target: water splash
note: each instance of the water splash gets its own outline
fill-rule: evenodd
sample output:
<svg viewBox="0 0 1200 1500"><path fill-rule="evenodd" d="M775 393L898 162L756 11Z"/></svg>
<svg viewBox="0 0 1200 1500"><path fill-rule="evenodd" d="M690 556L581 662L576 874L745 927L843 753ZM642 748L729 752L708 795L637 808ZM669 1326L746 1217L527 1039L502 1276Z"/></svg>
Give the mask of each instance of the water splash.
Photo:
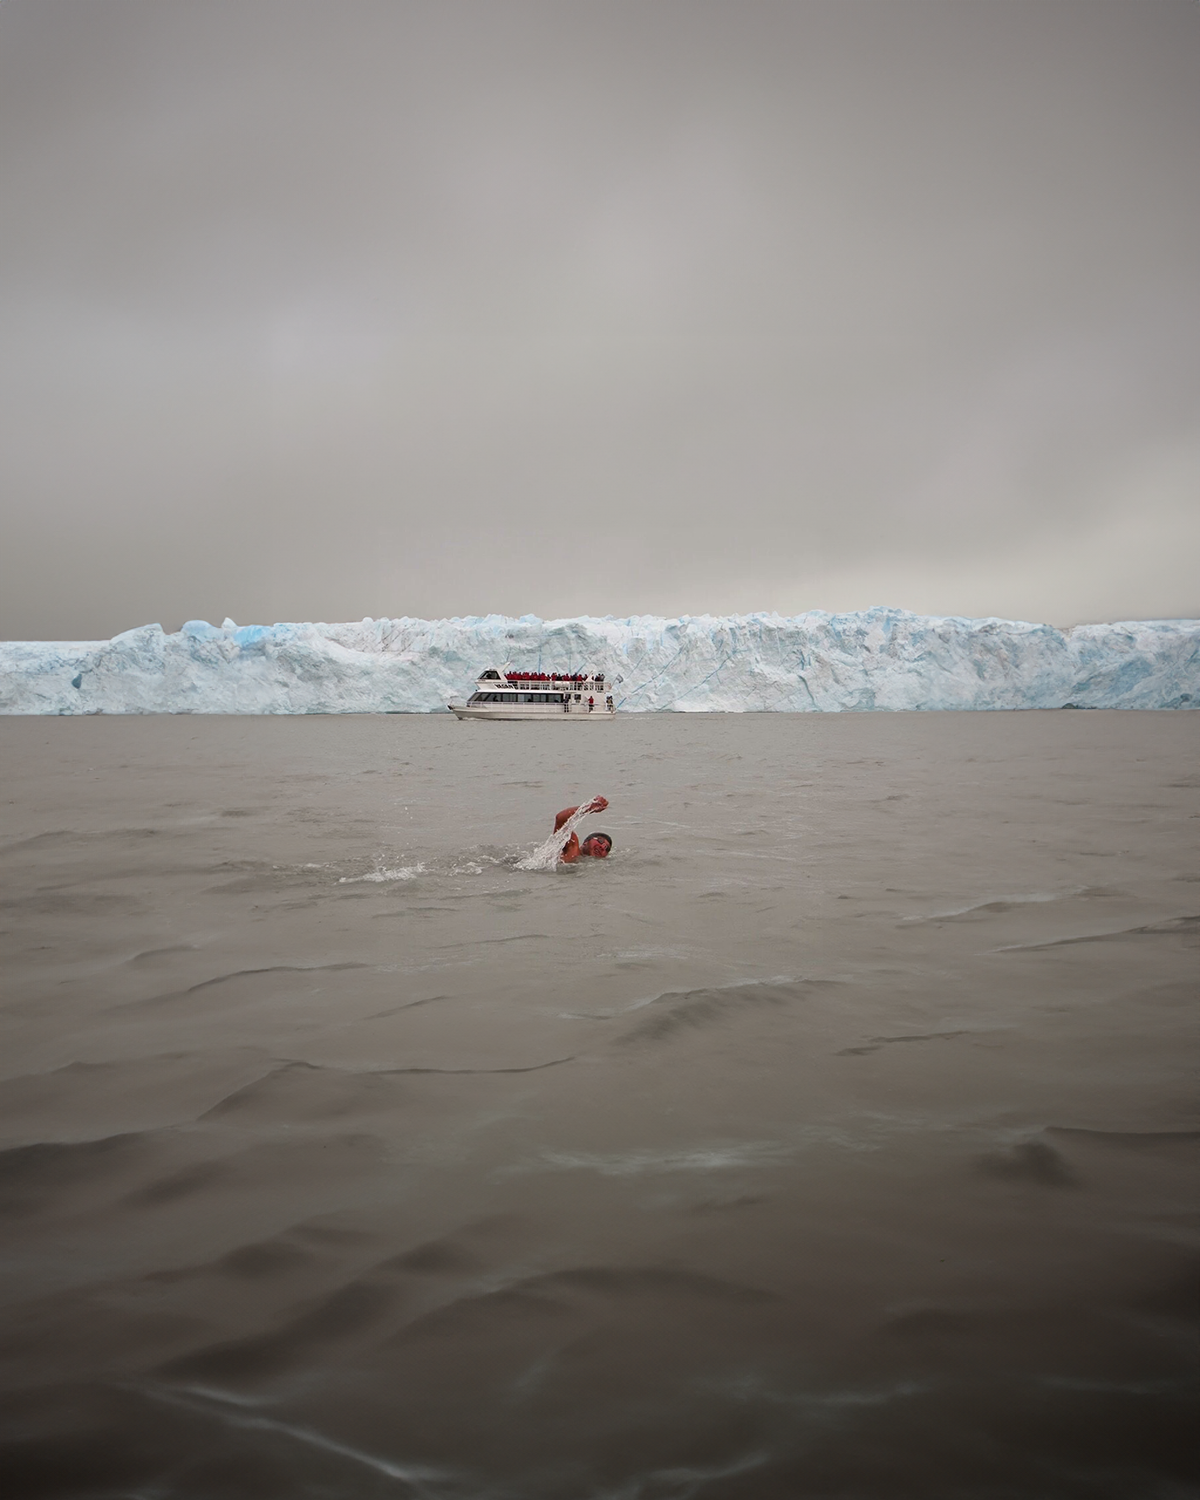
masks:
<svg viewBox="0 0 1200 1500"><path fill-rule="evenodd" d="M395 868L378 867L372 872L357 876L344 876L339 878L338 884L369 883L388 883L396 881L406 881L414 879L426 869L423 863Z"/></svg>
<svg viewBox="0 0 1200 1500"><path fill-rule="evenodd" d="M534 850L516 863L515 868L524 871L549 871L557 868L560 856L571 835L590 813L592 798L580 803L576 811L565 823Z"/></svg>

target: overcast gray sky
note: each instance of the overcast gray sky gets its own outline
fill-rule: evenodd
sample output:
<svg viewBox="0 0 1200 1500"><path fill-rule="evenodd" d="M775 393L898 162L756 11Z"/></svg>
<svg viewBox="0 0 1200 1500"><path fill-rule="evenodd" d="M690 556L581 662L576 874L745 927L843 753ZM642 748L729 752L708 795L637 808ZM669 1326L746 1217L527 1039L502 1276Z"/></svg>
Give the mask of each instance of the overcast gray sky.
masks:
<svg viewBox="0 0 1200 1500"><path fill-rule="evenodd" d="M0 637L92 638L151 621L355 619L368 615L696 613L896 605L924 612L1075 621L1200 614L1200 6L1192 0L215 0L0 0L0 498L4 521Z"/></svg>

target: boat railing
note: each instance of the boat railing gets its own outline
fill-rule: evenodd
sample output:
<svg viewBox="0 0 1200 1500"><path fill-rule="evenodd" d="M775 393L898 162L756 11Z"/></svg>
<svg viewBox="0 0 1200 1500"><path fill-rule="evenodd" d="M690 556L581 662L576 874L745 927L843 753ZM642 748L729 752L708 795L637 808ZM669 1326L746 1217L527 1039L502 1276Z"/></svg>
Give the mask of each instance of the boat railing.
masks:
<svg viewBox="0 0 1200 1500"><path fill-rule="evenodd" d="M578 691L605 691L606 677L602 674L594 676L578 677L550 674L534 674L507 674L499 681L510 687ZM479 682L488 681L494 684L496 679L486 679L481 676Z"/></svg>

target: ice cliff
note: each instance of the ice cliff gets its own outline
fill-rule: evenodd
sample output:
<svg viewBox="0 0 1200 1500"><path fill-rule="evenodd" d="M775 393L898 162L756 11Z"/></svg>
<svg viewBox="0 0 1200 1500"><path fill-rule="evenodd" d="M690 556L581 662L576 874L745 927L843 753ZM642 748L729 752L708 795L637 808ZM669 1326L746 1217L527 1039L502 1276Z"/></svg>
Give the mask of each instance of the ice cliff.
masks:
<svg viewBox="0 0 1200 1500"><path fill-rule="evenodd" d="M344 624L213 625L194 620L172 635L150 624L101 642L0 643L0 711L10 714L436 712L469 693L479 671L490 664L528 670L602 670L614 681L619 706L626 711L822 711L1056 708L1064 706L1155 709L1200 706L1200 621L1163 621L1089 625L1068 629L995 619L933 618L877 607L860 613L726 616L542 619L489 616L439 620L383 619Z"/></svg>

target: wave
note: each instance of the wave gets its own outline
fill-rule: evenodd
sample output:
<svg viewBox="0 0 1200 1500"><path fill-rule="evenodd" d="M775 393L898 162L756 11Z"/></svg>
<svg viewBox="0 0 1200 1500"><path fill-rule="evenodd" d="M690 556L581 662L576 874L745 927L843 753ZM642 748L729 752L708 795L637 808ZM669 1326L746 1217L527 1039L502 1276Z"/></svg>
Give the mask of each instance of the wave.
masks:
<svg viewBox="0 0 1200 1500"><path fill-rule="evenodd" d="M780 1142L759 1141L736 1143L722 1143L696 1149L664 1152L645 1150L609 1154L547 1150L531 1161L511 1168L511 1172L552 1171L591 1171L603 1176L622 1177L662 1173L706 1172L780 1164L794 1155L792 1148Z"/></svg>
<svg viewBox="0 0 1200 1500"><path fill-rule="evenodd" d="M942 910L925 915L908 916L900 920L903 924L944 921L983 912L1001 913L1023 905L1047 904L1086 894L1094 888L1079 885L1062 891L1034 892L990 896L963 906Z"/></svg>
<svg viewBox="0 0 1200 1500"><path fill-rule="evenodd" d="M1092 943L1114 942L1124 939L1146 937L1181 937L1185 939L1194 939L1200 929L1200 914L1190 914L1135 927L1084 935L1051 939L1036 943L1010 944L989 951L997 953L1020 951L1038 951L1058 947Z"/></svg>
<svg viewBox="0 0 1200 1500"><path fill-rule="evenodd" d="M377 868L372 872L356 876L341 876L337 884L346 884L369 883L373 884L412 881L424 872L426 867L422 862L413 865L390 868Z"/></svg>
<svg viewBox="0 0 1200 1500"><path fill-rule="evenodd" d="M109 1013L150 1010L186 999L199 992L241 980L255 980L279 974L313 974L375 967L359 961L342 961L313 965L292 965L282 964L227 972L199 982L184 989L167 992L143 999L123 1002L109 1008Z"/></svg>
<svg viewBox="0 0 1200 1500"><path fill-rule="evenodd" d="M417 1497L432 1496L431 1485L452 1482L455 1477L449 1471L416 1464L403 1464L340 1441L312 1428L266 1416L254 1410L254 1404L238 1398L229 1393L196 1386L177 1388L142 1385L125 1387L153 1401L208 1415L226 1425L236 1428L271 1432L290 1439L299 1444L345 1459L385 1477L406 1484Z"/></svg>

